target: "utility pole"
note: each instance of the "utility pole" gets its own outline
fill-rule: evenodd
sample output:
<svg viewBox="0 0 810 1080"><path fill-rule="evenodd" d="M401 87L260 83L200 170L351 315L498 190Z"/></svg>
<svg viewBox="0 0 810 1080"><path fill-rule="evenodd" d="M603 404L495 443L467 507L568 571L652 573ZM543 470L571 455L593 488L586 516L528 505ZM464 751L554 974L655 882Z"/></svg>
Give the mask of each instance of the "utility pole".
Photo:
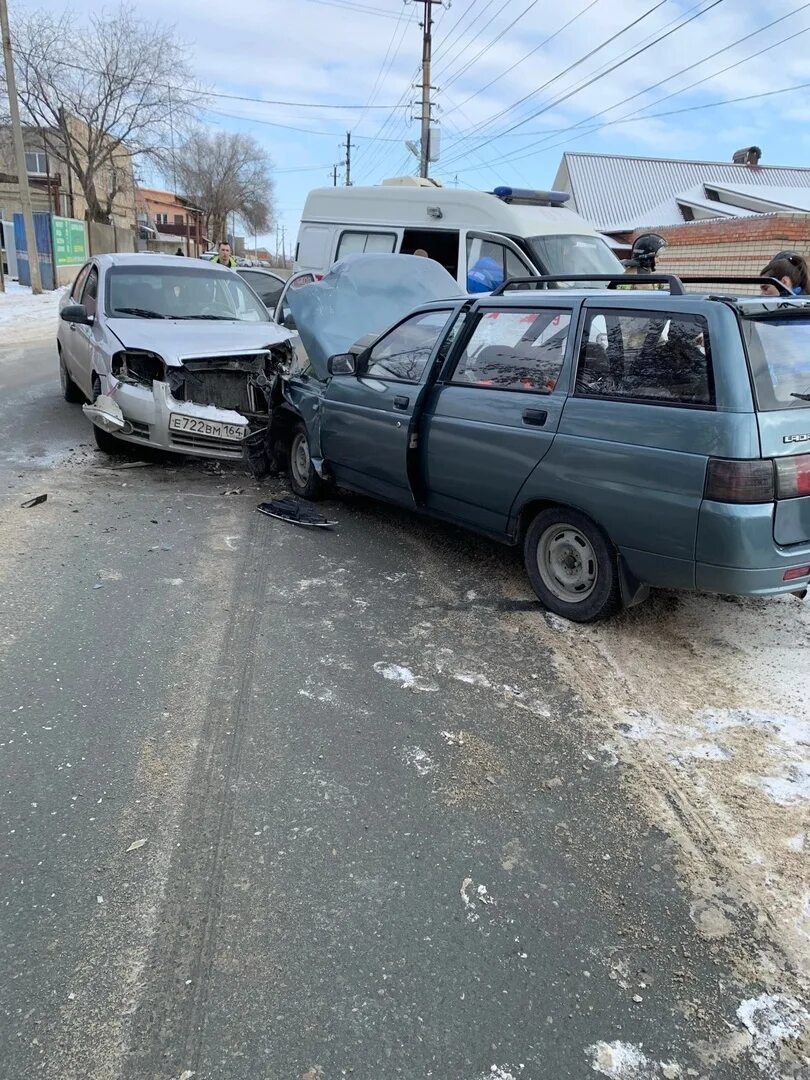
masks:
<svg viewBox="0 0 810 1080"><path fill-rule="evenodd" d="M333 167L332 177L333 175L333 187L338 187L338 167L336 163Z"/></svg>
<svg viewBox="0 0 810 1080"><path fill-rule="evenodd" d="M432 104L431 99L431 72L432 50L433 7L443 7L443 0L415 0L424 5L424 18L422 24L422 76L420 160L420 175L423 179L429 176L430 157L430 132Z"/></svg>
<svg viewBox="0 0 810 1080"><path fill-rule="evenodd" d="M346 132L345 153L345 167L346 173L345 186L352 186L351 175L351 150L358 148L353 144L351 142L351 132Z"/></svg>
<svg viewBox="0 0 810 1080"><path fill-rule="evenodd" d="M42 293L42 286L27 171L12 55L7 5L6 0L0 0L0 26L5 64L6 80L20 194L28 253L32 293L36 295Z"/></svg>
<svg viewBox="0 0 810 1080"><path fill-rule="evenodd" d="M282 255L282 264L285 268L287 264L286 259L285 231L285 226L282 224L281 231Z"/></svg>

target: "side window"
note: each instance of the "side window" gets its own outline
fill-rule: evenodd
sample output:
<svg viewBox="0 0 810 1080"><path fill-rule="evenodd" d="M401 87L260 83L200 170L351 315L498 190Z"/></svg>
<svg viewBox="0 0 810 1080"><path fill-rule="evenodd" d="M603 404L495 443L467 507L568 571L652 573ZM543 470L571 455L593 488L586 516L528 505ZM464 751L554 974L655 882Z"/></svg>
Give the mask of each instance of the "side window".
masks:
<svg viewBox="0 0 810 1080"><path fill-rule="evenodd" d="M539 311L492 311L484 314L478 323L452 377L453 383L496 389L549 393L554 390L562 367L571 321L571 311L546 308Z"/></svg>
<svg viewBox="0 0 810 1080"><path fill-rule="evenodd" d="M270 275L253 272L245 272L241 275L260 297L263 303L269 307L275 307L283 288L283 284Z"/></svg>
<svg viewBox="0 0 810 1080"><path fill-rule="evenodd" d="M77 303L80 302L80 297L89 272L91 267L90 262L81 269L74 282L71 292L71 298L75 300Z"/></svg>
<svg viewBox="0 0 810 1080"><path fill-rule="evenodd" d="M507 244L479 237L467 236L467 287L469 292L474 293L490 292L501 284L507 277L526 276L532 272L528 266Z"/></svg>
<svg viewBox="0 0 810 1080"><path fill-rule="evenodd" d="M81 301L85 308L88 315L95 316L97 312L98 285L99 281L97 267L92 266L88 274L82 295Z"/></svg>
<svg viewBox="0 0 810 1080"><path fill-rule="evenodd" d="M336 261L349 254L360 253L392 253L396 250L397 240L397 235L393 233L379 232L372 232L346 231L341 235L336 256Z"/></svg>
<svg viewBox="0 0 810 1080"><path fill-rule="evenodd" d="M371 377L416 382L420 381L433 350L448 320L450 312L443 310L424 313L412 317L399 325L373 347L365 374Z"/></svg>
<svg viewBox="0 0 810 1080"><path fill-rule="evenodd" d="M708 327L704 317L663 311L622 313L615 310L589 313L581 344L575 390L575 395L647 401L663 404L714 406L715 401Z"/></svg>

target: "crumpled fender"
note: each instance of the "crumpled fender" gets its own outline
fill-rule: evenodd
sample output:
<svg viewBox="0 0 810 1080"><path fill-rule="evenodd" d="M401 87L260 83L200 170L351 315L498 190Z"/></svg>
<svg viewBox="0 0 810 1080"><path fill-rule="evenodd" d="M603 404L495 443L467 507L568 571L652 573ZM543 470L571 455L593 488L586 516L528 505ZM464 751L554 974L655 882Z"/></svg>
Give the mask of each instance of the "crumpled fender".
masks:
<svg viewBox="0 0 810 1080"><path fill-rule="evenodd" d="M322 406L326 385L318 380L310 378L294 378L281 380L281 394L283 399L303 420L309 437L310 449L313 466L318 474L322 476L323 458L321 443L321 424Z"/></svg>
<svg viewBox="0 0 810 1080"><path fill-rule="evenodd" d="M84 404L82 408L85 415L98 427L111 434L128 434L132 429L128 421L124 418L121 408L109 395L100 394L92 403Z"/></svg>

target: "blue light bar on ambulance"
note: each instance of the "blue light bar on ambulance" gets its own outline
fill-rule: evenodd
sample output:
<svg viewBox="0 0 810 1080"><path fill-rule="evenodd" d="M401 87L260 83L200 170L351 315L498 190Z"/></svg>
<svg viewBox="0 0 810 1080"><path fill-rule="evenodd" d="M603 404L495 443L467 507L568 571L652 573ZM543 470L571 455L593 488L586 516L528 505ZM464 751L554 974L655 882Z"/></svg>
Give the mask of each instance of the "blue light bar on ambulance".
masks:
<svg viewBox="0 0 810 1080"><path fill-rule="evenodd" d="M514 188L507 186L499 186L494 189L493 194L505 202L528 205L563 206L571 197L568 192L546 191Z"/></svg>

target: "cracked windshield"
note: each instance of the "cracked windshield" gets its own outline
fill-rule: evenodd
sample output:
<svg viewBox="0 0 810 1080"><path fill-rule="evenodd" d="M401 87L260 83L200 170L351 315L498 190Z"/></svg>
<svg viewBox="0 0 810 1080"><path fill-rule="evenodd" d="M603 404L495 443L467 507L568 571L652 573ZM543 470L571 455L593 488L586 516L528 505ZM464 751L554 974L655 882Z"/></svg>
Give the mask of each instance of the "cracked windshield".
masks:
<svg viewBox="0 0 810 1080"><path fill-rule="evenodd" d="M809 2L741 0L268 0L260 5L138 3L100 8L86 0L0 0L0 1017L1 1080L810 1080L810 229Z"/></svg>

